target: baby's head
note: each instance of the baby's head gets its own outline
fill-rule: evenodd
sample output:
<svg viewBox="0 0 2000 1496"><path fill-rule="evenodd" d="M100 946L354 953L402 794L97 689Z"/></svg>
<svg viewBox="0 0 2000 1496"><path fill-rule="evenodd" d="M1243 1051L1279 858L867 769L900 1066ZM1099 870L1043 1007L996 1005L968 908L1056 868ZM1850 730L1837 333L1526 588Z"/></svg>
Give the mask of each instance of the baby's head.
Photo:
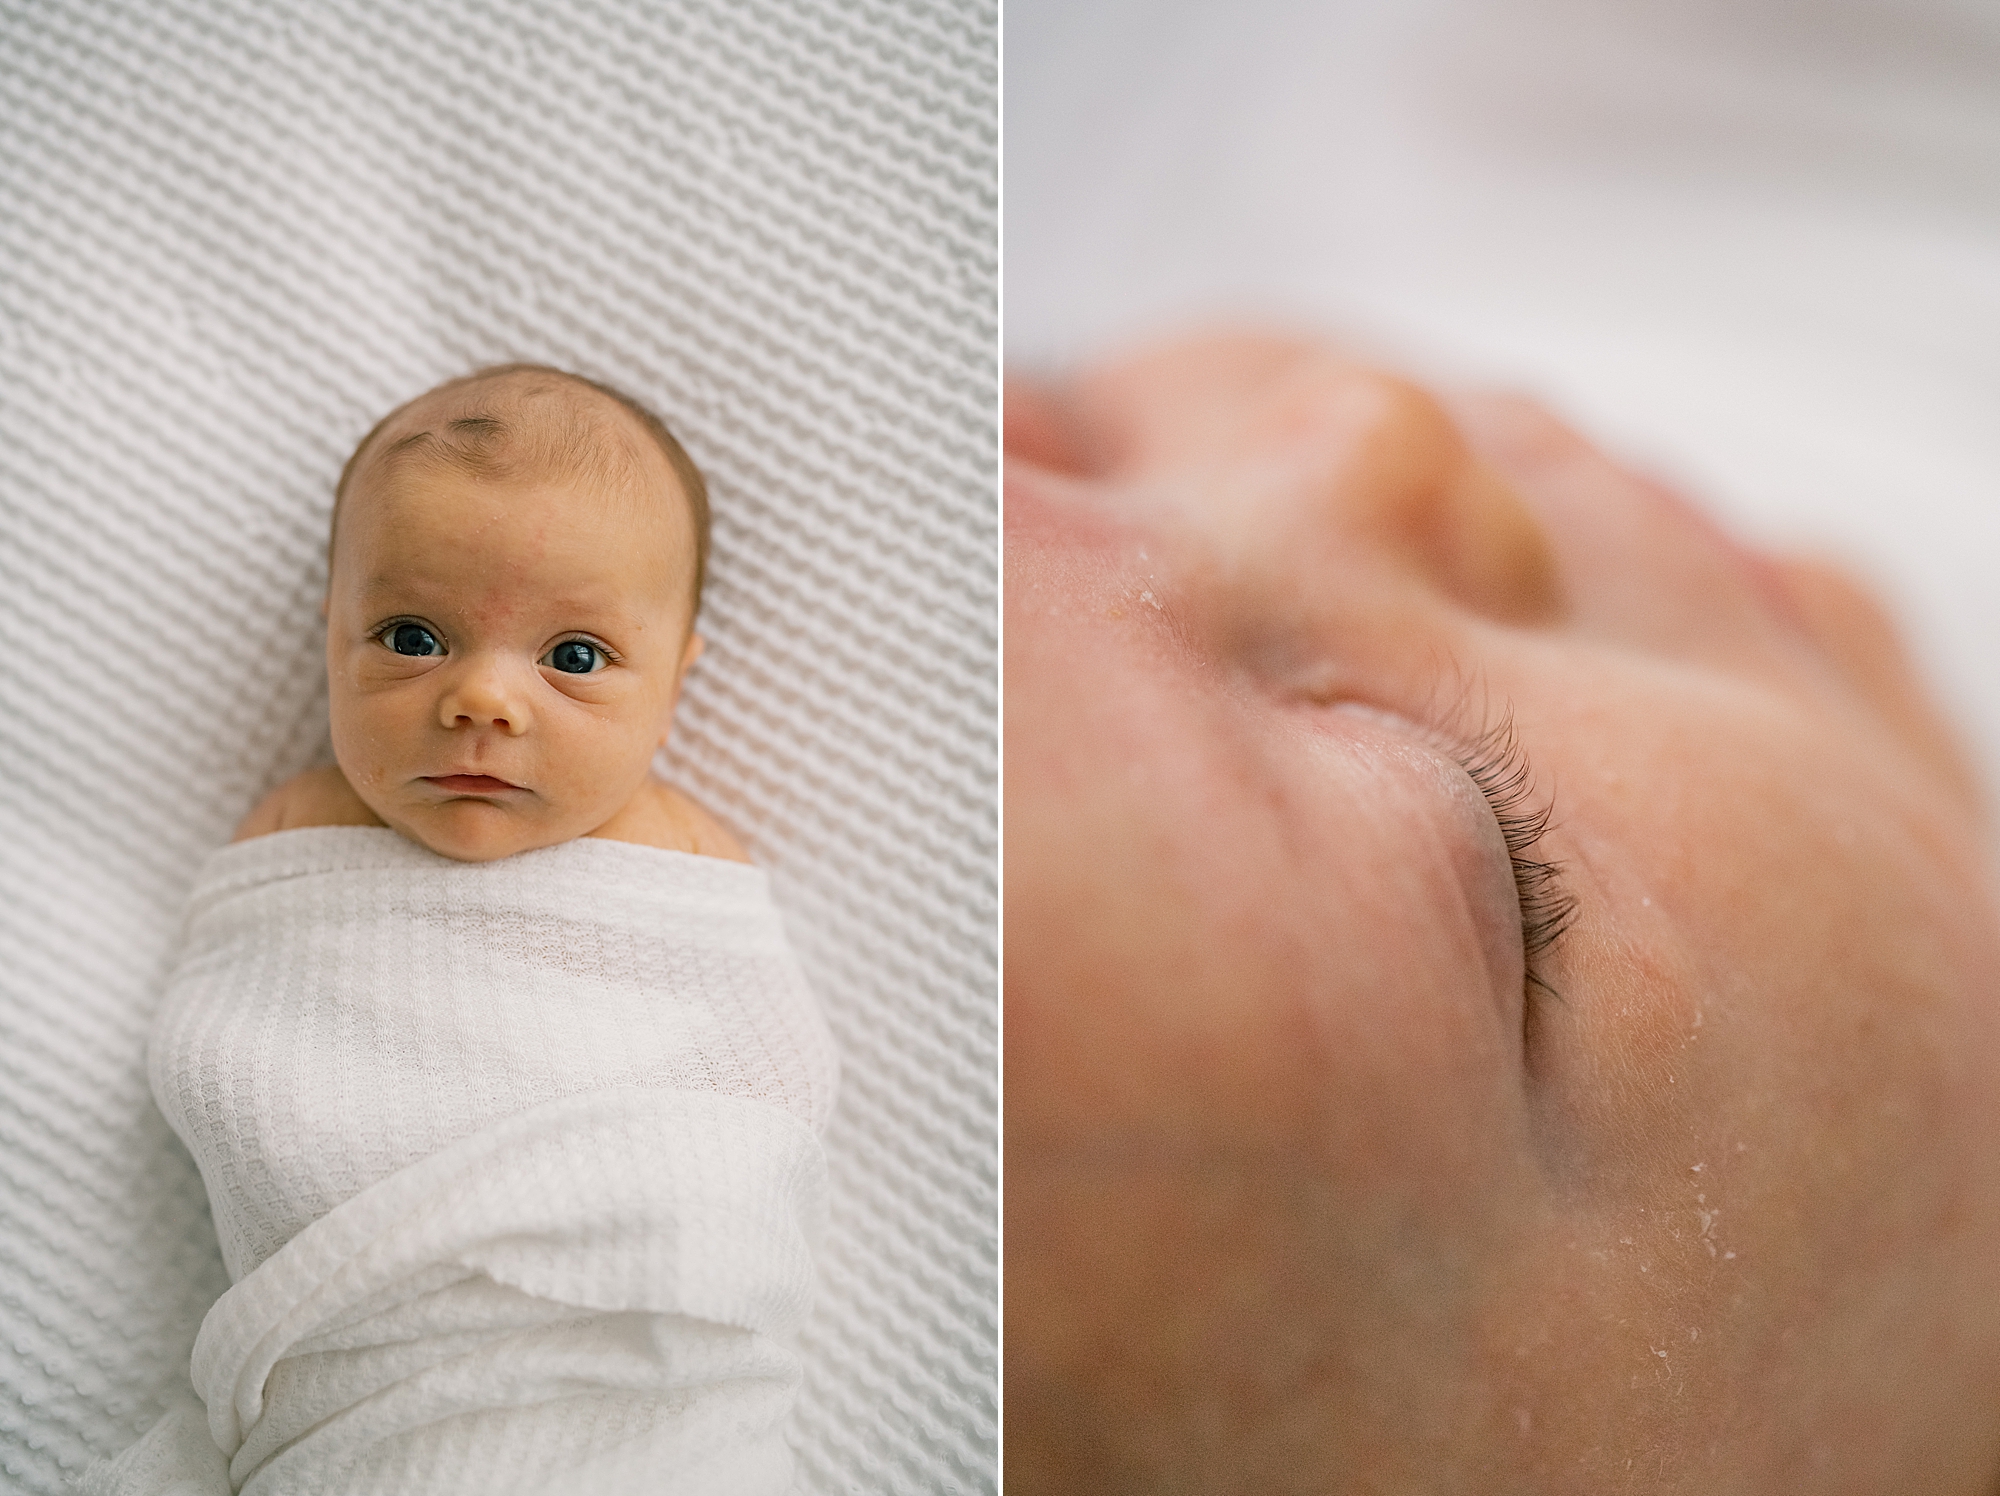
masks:
<svg viewBox="0 0 2000 1496"><path fill-rule="evenodd" d="M705 486L697 469L659 420L622 395L586 380L541 366L505 365L448 382L393 411L360 444L344 469L336 496L325 607L332 738L339 766L358 795L387 825L442 855L479 862L575 838L601 828L645 790L652 754L666 740L683 675L702 647L693 627L704 575L708 524Z"/></svg>
<svg viewBox="0 0 2000 1496"><path fill-rule="evenodd" d="M1832 571L1755 553L1530 407L1488 398L1447 410L1411 387L1307 346L1223 339L1159 352L1008 405L1006 688L1006 1357L1009 1491L1990 1492L2000 1480L2000 926L1972 779L1875 609Z"/></svg>

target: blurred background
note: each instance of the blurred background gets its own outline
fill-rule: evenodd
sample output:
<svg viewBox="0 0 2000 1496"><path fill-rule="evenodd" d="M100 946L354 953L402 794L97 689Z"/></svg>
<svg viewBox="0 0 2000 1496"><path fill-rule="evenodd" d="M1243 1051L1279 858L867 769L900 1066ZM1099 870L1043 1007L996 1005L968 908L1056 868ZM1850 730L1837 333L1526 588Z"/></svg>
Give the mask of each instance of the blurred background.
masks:
<svg viewBox="0 0 2000 1496"><path fill-rule="evenodd" d="M2000 7L1983 0L1233 0L1009 0L1005 34L1005 345L1013 368L1049 371L1199 322L1240 321L1325 332L1427 378L1502 384L1543 397L1621 456L1695 494L1751 538L1840 555L1884 591L2000 786Z"/></svg>

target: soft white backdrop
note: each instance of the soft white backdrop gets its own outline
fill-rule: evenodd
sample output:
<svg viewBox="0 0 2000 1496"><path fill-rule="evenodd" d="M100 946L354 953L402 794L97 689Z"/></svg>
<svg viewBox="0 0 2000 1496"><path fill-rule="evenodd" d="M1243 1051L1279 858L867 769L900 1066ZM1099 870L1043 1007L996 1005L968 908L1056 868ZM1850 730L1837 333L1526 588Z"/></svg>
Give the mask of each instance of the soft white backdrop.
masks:
<svg viewBox="0 0 2000 1496"><path fill-rule="evenodd" d="M710 475L717 517L705 657L686 694L672 769L741 828L766 868L844 1054L843 1094L829 1137L833 1215L797 1428L805 1491L936 1494L995 1488L995 750L996 18L991 0L299 0L69 0L0 8L0 1488L40 1494L151 1423L224 1279L199 1179L147 1096L142 1046L180 902L196 865L268 786L326 751L317 608L330 489L346 451L385 409L447 376L496 359L545 360L614 382L660 409Z"/></svg>
<svg viewBox="0 0 2000 1496"><path fill-rule="evenodd" d="M1226 318L1326 330L1435 377L1504 383L1541 394L1623 454L1695 492L1753 537L1844 554L1887 591L2000 785L2000 406L2000 8L1979 0L1196 0L1009 0L1006 17L1006 345L1014 364L1057 368L1139 337Z"/></svg>

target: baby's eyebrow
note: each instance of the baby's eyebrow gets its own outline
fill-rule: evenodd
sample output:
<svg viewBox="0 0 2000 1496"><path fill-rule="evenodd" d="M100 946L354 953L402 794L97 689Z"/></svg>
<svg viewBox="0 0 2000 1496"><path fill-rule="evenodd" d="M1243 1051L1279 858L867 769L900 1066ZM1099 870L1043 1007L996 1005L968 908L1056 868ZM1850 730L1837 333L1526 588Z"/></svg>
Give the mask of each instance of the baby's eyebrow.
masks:
<svg viewBox="0 0 2000 1496"><path fill-rule="evenodd" d="M442 567L433 569L420 562L402 562L392 559L384 569L371 572L362 584L363 595L392 594L407 595L451 587L450 571Z"/></svg>
<svg viewBox="0 0 2000 1496"><path fill-rule="evenodd" d="M407 570L376 571L365 578L361 588L361 597L372 605L381 605L377 600L385 599L400 606L423 607L436 587L436 579L413 574Z"/></svg>

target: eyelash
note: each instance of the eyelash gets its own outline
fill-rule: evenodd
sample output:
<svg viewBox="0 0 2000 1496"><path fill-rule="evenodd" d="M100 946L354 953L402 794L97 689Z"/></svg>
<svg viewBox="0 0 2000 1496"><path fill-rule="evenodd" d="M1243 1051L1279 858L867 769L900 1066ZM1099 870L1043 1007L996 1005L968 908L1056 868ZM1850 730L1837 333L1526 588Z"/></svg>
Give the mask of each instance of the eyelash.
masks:
<svg viewBox="0 0 2000 1496"><path fill-rule="evenodd" d="M1521 912L1527 983L1553 996L1560 996L1535 969L1537 959L1554 948L1573 922L1578 908L1576 897L1563 885L1561 864L1528 856L1552 822L1553 800L1535 809L1531 769L1508 713L1474 737L1457 744L1456 758L1491 806L1508 851Z"/></svg>

